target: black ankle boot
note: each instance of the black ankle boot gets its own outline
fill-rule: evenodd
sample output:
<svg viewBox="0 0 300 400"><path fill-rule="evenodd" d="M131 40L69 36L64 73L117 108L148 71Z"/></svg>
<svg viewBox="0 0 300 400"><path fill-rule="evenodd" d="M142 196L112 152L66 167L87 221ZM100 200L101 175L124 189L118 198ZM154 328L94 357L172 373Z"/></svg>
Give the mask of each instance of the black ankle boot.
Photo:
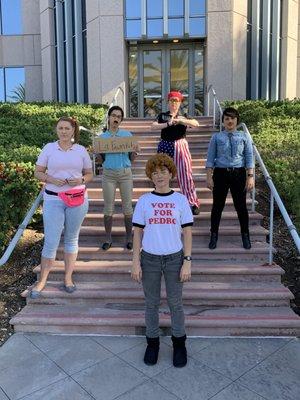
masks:
<svg viewBox="0 0 300 400"><path fill-rule="evenodd" d="M209 245L209 249L215 249L217 246L218 237L218 233L216 233L212 232L211 235Z"/></svg>
<svg viewBox="0 0 300 400"><path fill-rule="evenodd" d="M251 249L251 244L250 240L249 233L243 233L241 234L242 238L242 241L244 249L248 249L247 250Z"/></svg>
<svg viewBox="0 0 300 400"><path fill-rule="evenodd" d="M184 336L180 337L176 337L172 336L173 348L173 363L174 367L180 368L185 366L187 363L187 351L185 346L186 336L185 334Z"/></svg>
<svg viewBox="0 0 300 400"><path fill-rule="evenodd" d="M159 350L159 337L155 338L150 338L146 337L147 341L147 346L144 357L144 363L147 365L154 365L157 363Z"/></svg>

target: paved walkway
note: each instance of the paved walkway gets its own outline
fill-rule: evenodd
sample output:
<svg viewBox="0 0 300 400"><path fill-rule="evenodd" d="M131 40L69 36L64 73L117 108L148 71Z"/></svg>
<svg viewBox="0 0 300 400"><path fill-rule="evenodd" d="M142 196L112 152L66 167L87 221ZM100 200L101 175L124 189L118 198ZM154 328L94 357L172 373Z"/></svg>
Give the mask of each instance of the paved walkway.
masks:
<svg viewBox="0 0 300 400"><path fill-rule="evenodd" d="M41 334L14 334L0 349L0 400L93 400L158 400L204 400L208 399L219 400L300 400L300 339L294 338L189 338L188 343L189 358L187 367L181 369L174 368L171 363L172 351L169 337L162 338L159 362L155 367L147 367L142 360L145 347L145 339L140 337L60 336Z"/></svg>

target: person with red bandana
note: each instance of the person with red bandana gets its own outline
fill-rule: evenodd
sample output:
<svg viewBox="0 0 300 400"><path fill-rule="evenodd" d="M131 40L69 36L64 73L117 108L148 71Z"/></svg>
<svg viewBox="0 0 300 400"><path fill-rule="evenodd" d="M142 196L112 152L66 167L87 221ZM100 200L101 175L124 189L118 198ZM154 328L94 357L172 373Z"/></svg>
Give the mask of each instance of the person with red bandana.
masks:
<svg viewBox="0 0 300 400"><path fill-rule="evenodd" d="M161 130L161 139L158 146L157 152L167 154L174 160L177 170L177 179L181 191L187 198L191 207L192 213L195 215L199 214L200 210L200 202L197 196L195 186L192 175L192 161L187 140L186 139L186 131L188 127L196 127L200 125L197 120L188 118L185 116L180 115L179 110L184 96L178 91L171 91L168 95L168 104L169 110L159 114L156 120L152 125L152 130Z"/></svg>

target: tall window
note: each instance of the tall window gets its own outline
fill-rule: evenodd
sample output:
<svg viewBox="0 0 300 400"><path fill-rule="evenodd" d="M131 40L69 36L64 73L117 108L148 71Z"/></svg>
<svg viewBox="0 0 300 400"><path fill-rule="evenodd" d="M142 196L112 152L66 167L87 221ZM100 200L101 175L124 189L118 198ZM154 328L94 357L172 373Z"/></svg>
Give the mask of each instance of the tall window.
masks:
<svg viewBox="0 0 300 400"><path fill-rule="evenodd" d="M206 0L171 0L167 1L163 0L125 0L125 35L127 39L167 38L194 37L206 37Z"/></svg>
<svg viewBox="0 0 300 400"><path fill-rule="evenodd" d="M21 5L21 0L0 0L0 35L14 35L21 34L23 30L22 26Z"/></svg>
<svg viewBox="0 0 300 400"><path fill-rule="evenodd" d="M18 68L12 67L14 68L0 68L0 101L7 102L12 102L25 101L25 75L24 68Z"/></svg>
<svg viewBox="0 0 300 400"><path fill-rule="evenodd" d="M82 103L86 102L88 98L87 87L87 65L86 42L86 0L56 0L54 4L55 32L55 43L57 71L57 86L58 90L57 97L59 101L66 102L75 102Z"/></svg>

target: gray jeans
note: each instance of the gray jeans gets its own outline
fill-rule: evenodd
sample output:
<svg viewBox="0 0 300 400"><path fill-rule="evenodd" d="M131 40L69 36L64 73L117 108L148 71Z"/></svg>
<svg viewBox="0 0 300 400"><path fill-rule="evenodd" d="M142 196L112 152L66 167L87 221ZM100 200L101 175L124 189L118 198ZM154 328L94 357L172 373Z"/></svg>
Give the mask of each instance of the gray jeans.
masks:
<svg viewBox="0 0 300 400"><path fill-rule="evenodd" d="M182 292L183 284L180 280L180 272L183 262L183 251L167 255L153 255L142 250L141 255L142 280L145 297L145 304L146 308L145 312L146 332L146 337L153 338L159 336L159 310L161 290L161 278L163 273L165 280L167 299L171 314L172 335L178 337L185 336L184 315L182 301Z"/></svg>

